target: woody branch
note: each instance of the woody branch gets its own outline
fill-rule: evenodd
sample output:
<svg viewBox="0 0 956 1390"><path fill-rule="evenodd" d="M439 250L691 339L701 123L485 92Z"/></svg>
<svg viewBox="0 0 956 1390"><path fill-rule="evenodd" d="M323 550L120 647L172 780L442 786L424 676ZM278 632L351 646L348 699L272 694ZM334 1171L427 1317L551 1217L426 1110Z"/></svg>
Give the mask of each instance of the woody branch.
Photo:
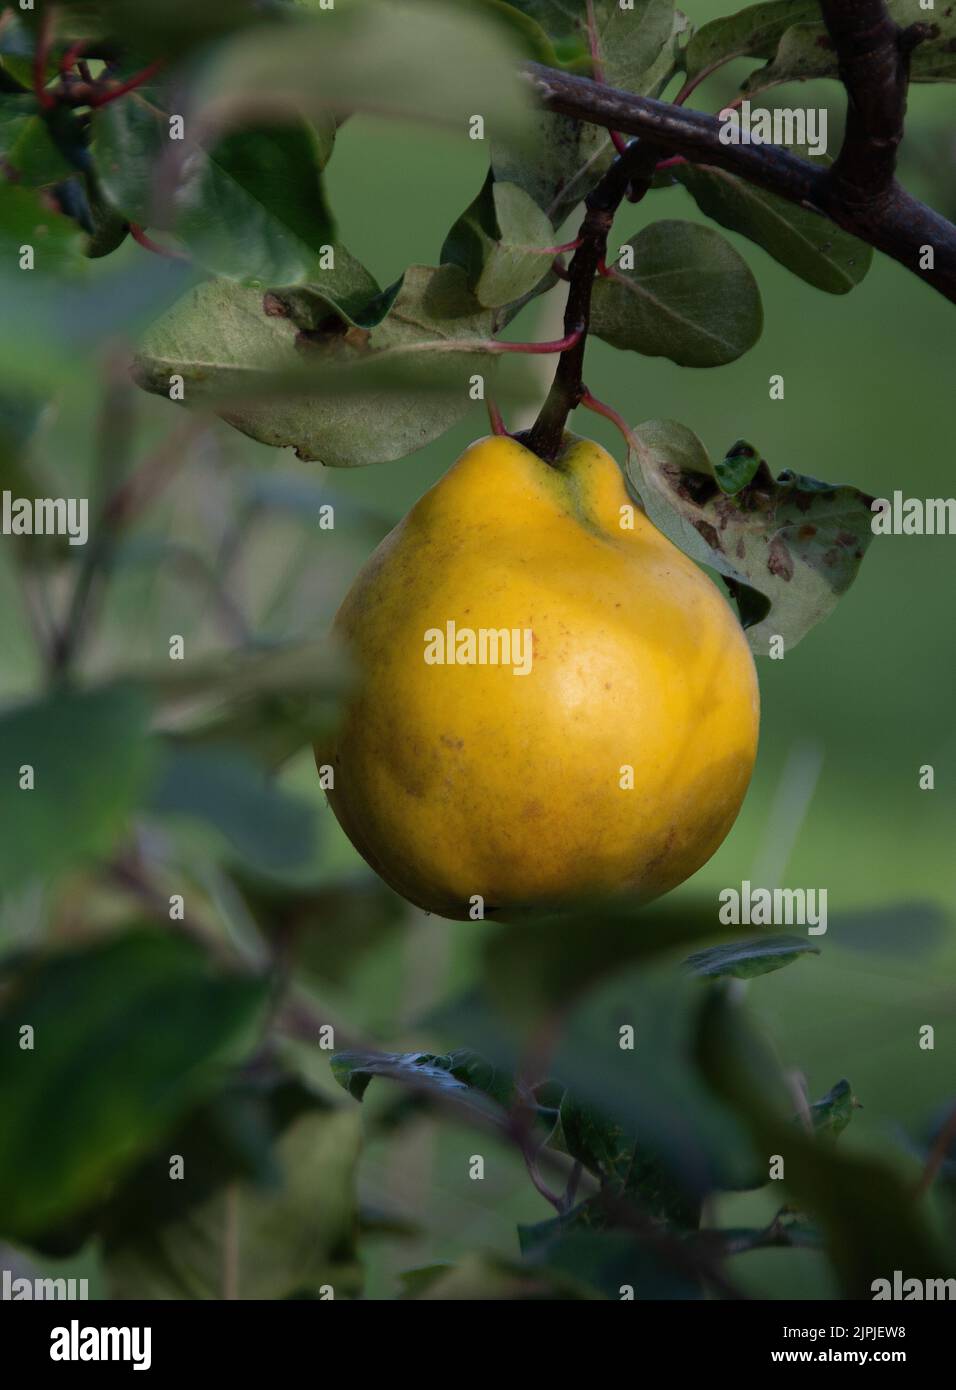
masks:
<svg viewBox="0 0 956 1390"><path fill-rule="evenodd" d="M656 160L664 153L723 168L772 193L816 212L923 276L939 293L956 303L956 227L908 193L895 178L897 150L902 138L911 52L933 32L930 25L915 24L903 29L892 20L882 0L821 0L821 8L847 97L846 131L842 148L832 167L820 167L776 145L722 144L718 117L647 97L636 96L595 81L530 63L525 70L539 102L548 110L638 137L621 153L586 202L586 214L570 269L565 330L578 335L573 347L562 354L549 395L525 442L545 459L554 462L560 451L567 417L588 395L582 375L592 287L603 260L612 219L630 184L632 198L644 195Z"/></svg>

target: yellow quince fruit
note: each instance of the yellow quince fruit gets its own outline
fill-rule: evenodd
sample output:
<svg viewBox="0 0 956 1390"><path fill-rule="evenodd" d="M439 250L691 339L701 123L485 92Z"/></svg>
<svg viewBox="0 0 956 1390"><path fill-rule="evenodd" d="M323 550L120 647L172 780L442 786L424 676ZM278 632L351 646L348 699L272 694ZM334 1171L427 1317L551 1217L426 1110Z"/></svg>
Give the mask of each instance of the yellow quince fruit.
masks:
<svg viewBox="0 0 956 1390"><path fill-rule="evenodd" d="M624 892L643 900L664 893L694 873L717 850L736 818L751 775L758 738L759 694L752 655L736 616L710 579L656 529L629 496L616 462L597 444L567 435L563 455L551 466L510 436L493 436L474 443L377 548L353 584L334 622L357 667L357 688L331 745L316 752L334 770L329 802L351 842L386 882L418 907L451 918L518 916L596 894Z"/></svg>

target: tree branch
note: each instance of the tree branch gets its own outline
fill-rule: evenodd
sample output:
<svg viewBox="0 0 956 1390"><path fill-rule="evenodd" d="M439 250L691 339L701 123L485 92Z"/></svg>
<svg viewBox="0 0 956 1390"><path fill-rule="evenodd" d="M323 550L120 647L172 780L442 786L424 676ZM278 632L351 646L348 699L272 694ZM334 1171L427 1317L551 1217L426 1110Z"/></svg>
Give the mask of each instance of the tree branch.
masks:
<svg viewBox="0 0 956 1390"><path fill-rule="evenodd" d="M871 205L892 194L898 146L902 140L908 83L909 57L914 47L933 32L930 25L916 24L903 31L888 14L882 0L820 0L824 21L836 52L840 77L847 92L847 114L844 144L832 169L832 181L846 205Z"/></svg>
<svg viewBox="0 0 956 1390"><path fill-rule="evenodd" d="M823 168L774 145L721 144L719 118L612 88L585 78L531 63L525 70L541 105L551 111L641 137L643 142L683 155L693 162L720 167L789 201L810 208L906 266L951 301L956 302L956 227L901 188L893 176L905 97L905 72L909 49L924 36L921 25L896 34L892 49L897 56L890 86L886 29L880 24L877 47L864 50L875 54L874 81L884 104L892 97L895 115L876 117L876 109L883 110L854 60L845 59L851 111L844 148L833 167ZM868 20L873 9L884 10L881 0L824 4L824 10L839 11L832 38L840 56L875 40L854 26ZM920 268L923 247L933 248L934 267ZM865 180L875 174L878 182L870 185Z"/></svg>

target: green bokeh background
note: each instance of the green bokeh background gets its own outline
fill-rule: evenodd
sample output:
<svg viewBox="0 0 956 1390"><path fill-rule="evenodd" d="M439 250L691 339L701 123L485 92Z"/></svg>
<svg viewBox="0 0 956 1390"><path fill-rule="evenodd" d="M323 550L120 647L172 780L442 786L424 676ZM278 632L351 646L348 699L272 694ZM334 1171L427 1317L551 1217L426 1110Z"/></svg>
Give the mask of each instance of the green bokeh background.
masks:
<svg viewBox="0 0 956 1390"><path fill-rule="evenodd" d="M782 1061L804 1074L812 1098L846 1075L864 1105L843 1142L893 1150L923 1130L933 1107L954 1087L956 933L927 941L908 905L928 902L953 913L955 880L956 644L952 615L954 537L875 537L857 581L830 618L780 661L761 659L762 738L755 780L736 827L717 855L679 892L711 895L742 880L828 890L830 925L821 953L749 985L750 1003L773 1035ZM948 409L952 387L954 308L899 265L879 256L863 285L846 298L824 295L794 278L757 247L727 232L758 278L765 305L764 337L741 361L715 370L691 370L590 343L586 375L591 390L629 418L675 417L696 431L715 455L741 436L756 444L776 472L786 467L881 495L950 496L953 471ZM260 473L315 480L340 508L345 522L330 539L289 517L261 524L231 578L262 630L321 632L373 544L487 426L477 412L467 423L406 461L352 472L324 471L215 427L194 473L179 478L153 524L205 551L211 560L243 486ZM385 285L414 262L435 263L446 231L482 182L488 150L458 136L355 116L341 129L327 182L343 240ZM468 1181L466 1160L476 1141L470 1133L424 1123L395 1139L373 1143L361 1167L365 1192L423 1222L429 1234L418 1242L370 1246L369 1294L391 1296L395 1271L483 1246L515 1253L514 1222L540 1220L549 1213L508 1153L482 1185ZM429 1040L412 1022L468 985L484 926L450 923L412 913L408 933L370 958L335 1004L350 1023L395 1050ZM91 668L163 653L170 630L209 640L206 614L174 578L129 575L118 583L107 610L107 637L91 656ZM80 481L88 466L96 400L81 379L41 431L42 464L51 473ZM758 1296L826 1297L830 1290L821 1258L811 1252L770 1251L740 1259L733 1274ZM912 90L903 175L941 206L952 167L931 178L925 158L955 101L948 89ZM6 558L0 562L0 638L5 696L30 685L34 659ZM675 187L623 208L614 232L620 242L659 216L702 220L687 192ZM841 936L841 918L900 905L883 951ZM517 338L557 337L563 291L559 289L526 310L508 332ZM329 873L355 865L358 858L323 805L316 869ZM0 916L7 940L27 936L43 920L44 904L33 899ZM773 1215L773 1201L761 1194L726 1201L720 1214L736 1225ZM170 406L145 397L136 404L144 441L168 431ZM300 549L296 602L269 601L293 546ZM605 421L579 412L574 425L622 457L621 440ZM283 776L322 806L310 759L304 754ZM732 71L694 95L700 109L717 109L732 85ZM698 23L729 7L690 2L685 8ZM815 92L783 87L780 104L811 104ZM918 1048L918 1029L930 1022L937 1032L934 1052ZM935 769L935 790L919 790L919 769L929 763ZM769 399L769 377L784 377L785 400ZM345 508L349 500L371 515L363 529Z"/></svg>

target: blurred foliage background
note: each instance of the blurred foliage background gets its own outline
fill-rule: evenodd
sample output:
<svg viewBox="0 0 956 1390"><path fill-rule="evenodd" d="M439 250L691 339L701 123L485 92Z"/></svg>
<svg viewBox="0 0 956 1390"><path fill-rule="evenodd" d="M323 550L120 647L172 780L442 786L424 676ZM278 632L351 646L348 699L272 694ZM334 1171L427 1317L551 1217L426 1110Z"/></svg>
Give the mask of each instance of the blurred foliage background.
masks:
<svg viewBox="0 0 956 1390"><path fill-rule="evenodd" d="M759 662L764 717L757 774L737 825L719 852L673 899L695 903L742 881L828 889L830 925L820 953L743 987L783 1066L803 1074L811 1100L845 1075L863 1106L841 1143L853 1151L906 1157L925 1145L934 1112L953 1091L956 939L952 933L956 650L950 615L952 537L898 537L876 539L854 586L832 616L783 660ZM237 641L318 641L361 564L394 523L487 426L481 411L411 458L369 469L328 470L247 440L218 422L187 428L168 404L126 386L124 336L170 298L177 272L130 242L112 258L104 305L59 303L62 326L24 347L19 310L0 329L0 364L31 354L30 377L55 384L22 457L14 446L27 392L6 393L2 483L15 488L20 456L57 495L94 495L102 453L142 459L174 436L175 477L124 540L101 612L79 662L84 679L164 665L170 633L183 634L191 661L230 650ZM952 307L896 264L878 256L866 281L847 298L816 293L743 238L727 233L759 278L767 320L760 344L731 366L697 371L588 344L588 385L632 421L673 416L696 430L715 456L741 436L753 442L770 463L884 495L951 495L951 446L946 422L954 337ZM474 987L489 926L445 922L383 899L325 803L307 747L282 766L275 789L252 792L221 768L219 803L208 811L157 804L136 851L159 871L160 894L184 892L210 936L256 959L255 887L242 897L242 872L267 871L284 886L308 885L295 965L308 1006L337 1025L336 1043L404 1051L431 1044L482 1048L479 1025L449 1005ZM486 1148L461 1121L432 1115L395 1116L395 1092L383 1082L365 1102L366 1145L358 1170L366 1296L396 1297L401 1271L490 1252L515 1257L515 1225L549 1216L515 1151L499 1143L483 1183L468 1179L468 1156ZM448 131L356 114L342 128L325 179L343 240L385 286L413 262L435 263L447 230L481 185L488 151ZM148 916L149 904L121 873L109 884L75 864L3 895L0 942L6 955L50 939L67 946L90 927ZM946 88L913 87L901 168L903 181L950 217L954 212L952 97ZM38 596L7 538L0 542L0 697L10 706L35 691L42 676L29 616ZM753 1297L820 1298L837 1291L831 1265L817 1249L768 1249L732 1261L733 1280ZM27 1239L8 1248L15 1268L87 1275L102 1294L108 1239L38 1252ZM675 186L623 207L613 234L621 242L659 216L704 221L686 191ZM767 1224L780 1204L767 1189L720 1197L707 1219L733 1227ZM507 331L516 339L557 337L564 292L560 287L524 310ZM282 1053L331 1104L342 1102L324 1051L300 1039ZM829 103L834 150L842 104L833 86L779 88L776 102ZM347 1118L338 1137L301 1139L322 1191L336 1190L315 1159L324 1143L340 1154L357 1140ZM734 64L700 88L692 104L715 111L734 88ZM572 424L621 456L621 441L607 422L580 412ZM62 612L71 582L61 565L48 598ZM684 7L697 24L727 7L691 0ZM637 987L625 969L608 988L633 1003ZM918 1027L935 1024L936 1051L918 1049ZM351 1257L338 1267L344 1291L359 1287ZM47 1145L44 1115L32 1115L32 1146ZM318 529L318 508L334 503L335 529ZM919 790L920 765L934 765L936 790ZM769 400L769 376L784 376L785 400ZM78 750L66 724L64 756ZM540 363L542 396L552 359ZM441 1028L422 1024L444 1008ZM557 241L577 231L574 215Z"/></svg>

